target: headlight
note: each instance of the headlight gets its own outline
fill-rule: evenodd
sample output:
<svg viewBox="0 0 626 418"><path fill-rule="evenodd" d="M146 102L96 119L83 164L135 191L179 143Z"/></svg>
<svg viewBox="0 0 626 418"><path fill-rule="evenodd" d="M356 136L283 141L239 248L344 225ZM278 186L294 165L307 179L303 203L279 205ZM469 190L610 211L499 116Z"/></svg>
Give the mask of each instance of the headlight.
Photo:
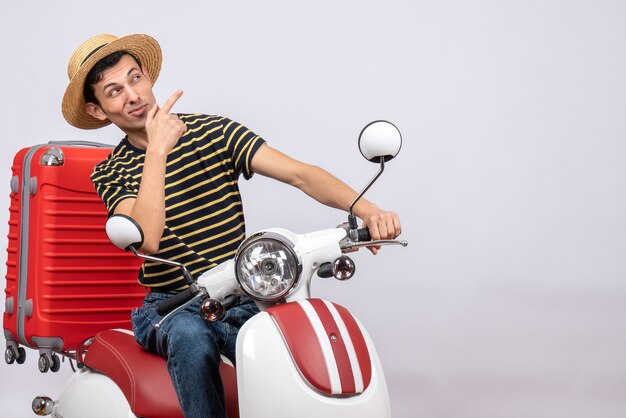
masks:
<svg viewBox="0 0 626 418"><path fill-rule="evenodd" d="M267 302L275 301L287 295L297 282L301 271L301 262L295 252L293 244L280 235L267 232L253 235L244 241L238 251L235 260L236 267L235 271L237 280L243 291L252 298Z"/></svg>

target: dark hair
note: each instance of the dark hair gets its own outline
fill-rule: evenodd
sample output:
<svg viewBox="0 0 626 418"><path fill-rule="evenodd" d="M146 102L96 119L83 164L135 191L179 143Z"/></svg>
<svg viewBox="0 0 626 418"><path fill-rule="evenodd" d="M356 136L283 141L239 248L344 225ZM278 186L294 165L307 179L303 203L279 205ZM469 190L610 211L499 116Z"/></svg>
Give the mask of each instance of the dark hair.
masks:
<svg viewBox="0 0 626 418"><path fill-rule="evenodd" d="M99 102L95 96L95 91L93 87L96 84L101 81L104 71L116 65L124 55L129 55L136 61L141 69L141 62L135 55L127 51L123 50L114 52L99 60L88 73L86 77L83 89L83 96L86 103L90 102L99 105Z"/></svg>

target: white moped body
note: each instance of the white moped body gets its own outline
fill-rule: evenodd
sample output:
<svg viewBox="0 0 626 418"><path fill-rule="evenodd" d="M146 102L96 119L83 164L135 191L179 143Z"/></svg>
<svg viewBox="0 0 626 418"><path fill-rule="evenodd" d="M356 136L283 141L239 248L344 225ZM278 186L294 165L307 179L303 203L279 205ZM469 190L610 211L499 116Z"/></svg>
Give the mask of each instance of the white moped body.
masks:
<svg viewBox="0 0 626 418"><path fill-rule="evenodd" d="M346 309L325 301L309 298L310 281L315 270L323 263L341 256L339 241L345 237L345 229L334 229L299 235L282 229L274 229L263 232L284 236L293 242L302 259L302 275L285 303L272 307L259 303L264 310L245 323L238 335L236 353L236 368L239 418L260 417L361 417L384 418L390 416L388 393L383 371L371 338L363 327ZM92 417L136 417L126 394L114 379L93 368L83 367L72 376L52 410L53 416L65 418ZM242 294L234 274L234 262L230 260L200 276L198 286L207 289L211 296L217 298L231 294ZM142 381L142 376L137 374L134 378L136 385L148 385L155 391L154 385L171 385L171 382ZM298 321L290 327L281 326L280 322L298 315ZM315 306L328 309L330 316L316 314ZM92 354L90 348L85 355L85 363L89 366ZM117 360L124 364L121 350ZM350 323L345 324L339 309Z"/></svg>
<svg viewBox="0 0 626 418"><path fill-rule="evenodd" d="M372 365L372 373L369 387L360 394L352 396L330 396L315 389L302 374L292 359L283 339L270 314L262 312L246 323L240 332L241 343L237 343L237 352L238 364L237 369L239 396L244 401L240 403L240 417L326 417L330 418L351 417L390 417L390 410L386 384L382 369L369 335L363 334L369 346Z"/></svg>
<svg viewBox="0 0 626 418"><path fill-rule="evenodd" d="M166 315L161 322L165 321L181 307L201 296L201 315L209 321L214 320L235 296L246 294L254 299L261 311L245 323L238 335L236 347L236 371L226 358L220 368L224 388L228 418L289 418L338 417L390 418L388 392L382 367L371 338L359 321L345 308L324 300L310 298L310 287L313 274L347 280L354 272L354 262L342 254L368 245L407 244L399 241L372 241L366 231L358 229L352 207L384 170L384 163L397 155L401 145L400 132L387 121L376 121L365 127L359 138L361 152L368 160L380 163L380 171L350 205L349 224L342 227L304 234L296 234L283 229L270 229L253 235L243 242L234 258L206 272L194 282L183 264L138 254L142 235L139 226L129 218L114 216L107 223L107 235L117 247L131 250L140 257L179 266L189 280L189 299L182 292L172 298L178 307ZM84 366L73 375L56 402L44 397L36 397L32 409L39 415L51 415L57 418L182 417L164 359L141 349L128 330L108 330L95 336L84 357ZM83 352L82 348L76 354L77 360Z"/></svg>

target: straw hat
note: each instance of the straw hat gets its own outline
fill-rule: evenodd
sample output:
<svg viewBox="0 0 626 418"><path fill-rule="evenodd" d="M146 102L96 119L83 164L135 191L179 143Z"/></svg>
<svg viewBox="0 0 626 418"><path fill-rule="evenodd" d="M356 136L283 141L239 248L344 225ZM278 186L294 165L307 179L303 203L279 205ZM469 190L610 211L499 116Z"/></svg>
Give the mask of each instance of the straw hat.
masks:
<svg viewBox="0 0 626 418"><path fill-rule="evenodd" d="M148 73L150 80L154 83L159 75L162 59L161 49L157 41L148 35L136 34L125 36L121 38L107 34L102 34L92 37L75 50L68 64L68 70L69 84L65 92L62 103L62 111L65 118L71 125L83 129L94 129L108 125L111 122L107 120L101 121L92 117L86 113L84 108L85 104L83 92L86 76L98 61L112 53L124 50L136 56Z"/></svg>

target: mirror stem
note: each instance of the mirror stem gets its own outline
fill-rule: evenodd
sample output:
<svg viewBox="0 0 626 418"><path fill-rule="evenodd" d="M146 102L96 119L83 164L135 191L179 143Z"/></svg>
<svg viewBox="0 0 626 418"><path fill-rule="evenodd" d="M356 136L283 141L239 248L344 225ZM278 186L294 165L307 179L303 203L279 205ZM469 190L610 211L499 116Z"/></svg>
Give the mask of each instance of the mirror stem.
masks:
<svg viewBox="0 0 626 418"><path fill-rule="evenodd" d="M180 267L187 282L187 284L191 284L194 282L193 278L190 273L187 269L184 264L178 262L162 259L148 255L139 253L134 247L135 246L131 245L128 247L133 254L138 257L145 260L162 263L174 266Z"/></svg>
<svg viewBox="0 0 626 418"><path fill-rule="evenodd" d="M357 222L356 217L353 213L353 209L355 205L368 190L379 177L383 173L385 165L385 160L383 157L379 157L380 159L380 168L378 172L370 181L367 185L355 198L349 207L349 225L350 229L358 229L358 225Z"/></svg>

